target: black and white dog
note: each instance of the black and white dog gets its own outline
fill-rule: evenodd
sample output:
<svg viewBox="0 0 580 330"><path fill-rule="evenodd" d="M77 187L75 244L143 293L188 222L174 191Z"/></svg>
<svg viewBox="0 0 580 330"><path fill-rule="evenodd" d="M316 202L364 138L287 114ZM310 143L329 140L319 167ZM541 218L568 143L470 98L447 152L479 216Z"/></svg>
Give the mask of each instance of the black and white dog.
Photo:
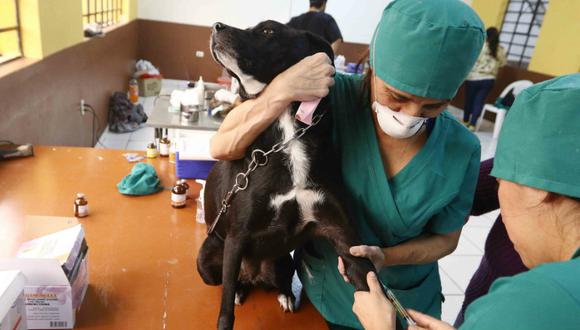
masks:
<svg viewBox="0 0 580 330"><path fill-rule="evenodd" d="M211 285L223 284L221 307L218 323L218 329L232 329L234 320L234 303L242 303L250 288L256 286L279 289L278 300L285 311L293 311L295 298L290 289L295 266L289 252L316 237L327 238L345 262L346 271L351 283L359 290L368 290L366 274L375 268L368 259L354 257L348 253L349 247L360 244L338 197L340 192L340 175L337 158L331 147L331 109L324 98L314 114L326 113L318 125L311 127L304 136L291 142L286 150L271 155L267 165L250 174L248 188L236 194L227 213L222 216L215 228L215 233L208 236L200 249L197 261L198 270L205 283ZM280 73L307 56L323 51L332 59L334 54L328 43L311 33L292 29L275 21L265 21L250 29L240 30L218 22L212 27L211 48L215 60L240 82L242 98L255 98ZM293 119L299 104L293 104L249 146L245 159L218 162L208 176L205 191L205 217L207 225L211 226L221 206L222 200L234 183L236 174L245 171L251 158L251 151L257 148L266 151L278 142L290 140L297 129L305 125Z"/></svg>

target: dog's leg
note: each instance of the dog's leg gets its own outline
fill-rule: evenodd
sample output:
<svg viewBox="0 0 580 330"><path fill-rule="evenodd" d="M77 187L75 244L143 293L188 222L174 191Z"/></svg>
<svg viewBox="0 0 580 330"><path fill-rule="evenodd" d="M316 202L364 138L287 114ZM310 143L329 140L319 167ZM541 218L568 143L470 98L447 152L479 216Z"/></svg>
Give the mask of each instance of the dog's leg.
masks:
<svg viewBox="0 0 580 330"><path fill-rule="evenodd" d="M366 279L366 275L371 271L376 272L376 271L372 263L368 258L356 257L350 254L349 250L351 246L353 246L361 244L342 228L327 226L321 226L320 232L318 230L317 236L326 238L333 246L338 255L342 258L345 268L346 275L357 291L369 291L368 285Z"/></svg>
<svg viewBox="0 0 580 330"><path fill-rule="evenodd" d="M215 236L211 235L206 238L199 251L197 259L197 269L203 281L208 285L220 285L222 281L223 255L224 243Z"/></svg>
<svg viewBox="0 0 580 330"><path fill-rule="evenodd" d="M290 254L284 256L279 258L275 262L275 284L279 291L278 300L282 309L286 312L295 312L295 297L292 291L292 279L295 271L295 267L294 262Z"/></svg>
<svg viewBox="0 0 580 330"><path fill-rule="evenodd" d="M222 330L233 329L234 317L234 304L237 284L242 260L242 256L245 245L244 238L232 235L228 235L225 240L223 259L223 277L222 279L223 287L220 312L218 322L218 329Z"/></svg>
<svg viewBox="0 0 580 330"><path fill-rule="evenodd" d="M331 198L327 198L327 202L319 207L316 213L316 217L319 221L315 231L315 236L326 238L334 248L338 255L342 258L347 276L357 291L369 291L366 276L370 271L376 272L374 266L370 260L366 258L352 256L349 251L351 246L360 245L360 241L356 237L354 230L351 226L346 215L338 203Z"/></svg>

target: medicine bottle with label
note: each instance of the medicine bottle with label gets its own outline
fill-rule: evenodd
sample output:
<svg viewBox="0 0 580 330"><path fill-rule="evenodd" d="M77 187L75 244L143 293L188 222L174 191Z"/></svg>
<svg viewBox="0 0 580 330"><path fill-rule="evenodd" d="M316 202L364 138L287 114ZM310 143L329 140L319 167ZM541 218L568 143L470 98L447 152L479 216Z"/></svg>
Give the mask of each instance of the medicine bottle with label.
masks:
<svg viewBox="0 0 580 330"><path fill-rule="evenodd" d="M82 193L77 193L77 196L74 202L74 213L75 217L80 218L88 216L89 211L88 206L88 202L85 197L86 196Z"/></svg>
<svg viewBox="0 0 580 330"><path fill-rule="evenodd" d="M173 188L171 192L171 204L173 208L182 208L186 206L186 188L178 182Z"/></svg>
<svg viewBox="0 0 580 330"><path fill-rule="evenodd" d="M146 154L147 158L156 158L158 155L158 151L156 146L154 143L150 143L149 145L148 143L146 150Z"/></svg>
<svg viewBox="0 0 580 330"><path fill-rule="evenodd" d="M159 153L161 157L169 157L170 141L167 137L165 137L160 140L160 145L159 143L160 148L159 149Z"/></svg>

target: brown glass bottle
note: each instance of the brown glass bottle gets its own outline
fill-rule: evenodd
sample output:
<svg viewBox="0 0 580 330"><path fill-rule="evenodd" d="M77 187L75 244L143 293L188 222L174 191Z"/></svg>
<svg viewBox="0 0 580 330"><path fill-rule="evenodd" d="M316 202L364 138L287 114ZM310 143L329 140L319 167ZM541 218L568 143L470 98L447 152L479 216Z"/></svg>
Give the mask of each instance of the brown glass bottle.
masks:
<svg viewBox="0 0 580 330"><path fill-rule="evenodd" d="M85 197L86 196L82 193L78 193L76 198L74 202L74 213L75 217L80 218L88 216L88 202Z"/></svg>
<svg viewBox="0 0 580 330"><path fill-rule="evenodd" d="M171 192L171 204L173 208L181 208L185 207L186 203L186 188L178 182L173 188Z"/></svg>

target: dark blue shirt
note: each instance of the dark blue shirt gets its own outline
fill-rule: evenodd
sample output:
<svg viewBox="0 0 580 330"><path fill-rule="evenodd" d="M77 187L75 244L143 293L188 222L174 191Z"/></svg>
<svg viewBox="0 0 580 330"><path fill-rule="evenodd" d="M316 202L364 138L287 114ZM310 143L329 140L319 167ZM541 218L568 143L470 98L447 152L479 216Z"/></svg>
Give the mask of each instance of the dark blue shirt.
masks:
<svg viewBox="0 0 580 330"><path fill-rule="evenodd" d="M296 29L309 31L321 37L331 44L342 38L340 30L336 22L332 16L323 12L308 12L292 18L287 24L289 26Z"/></svg>

